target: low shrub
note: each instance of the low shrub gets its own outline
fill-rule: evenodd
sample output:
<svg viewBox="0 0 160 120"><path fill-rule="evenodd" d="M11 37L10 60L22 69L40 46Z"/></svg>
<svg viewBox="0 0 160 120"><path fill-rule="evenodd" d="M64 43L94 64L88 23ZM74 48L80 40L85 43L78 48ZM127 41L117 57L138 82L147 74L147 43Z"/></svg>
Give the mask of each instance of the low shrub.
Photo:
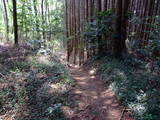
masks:
<svg viewBox="0 0 160 120"><path fill-rule="evenodd" d="M160 95L160 91L159 93L160 86L160 82L159 75L148 71L142 67L143 68L137 68L133 66L134 61L130 62L130 60L120 61L115 59L111 59L107 57L105 59L105 64L101 64L98 71L102 78L106 83L107 86L112 88L115 92L120 100L122 100L124 104L130 108L133 112L136 119L137 120L158 120L160 117L160 99L159 101ZM141 65L144 66L146 65Z"/></svg>

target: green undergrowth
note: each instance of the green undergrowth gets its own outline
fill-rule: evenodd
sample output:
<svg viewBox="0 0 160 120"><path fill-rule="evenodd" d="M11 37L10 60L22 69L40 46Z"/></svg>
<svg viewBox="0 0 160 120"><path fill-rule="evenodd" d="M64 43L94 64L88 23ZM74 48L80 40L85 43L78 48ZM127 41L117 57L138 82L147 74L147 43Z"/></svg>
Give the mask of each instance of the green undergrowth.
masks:
<svg viewBox="0 0 160 120"><path fill-rule="evenodd" d="M68 94L71 88L71 87L74 83L66 67L60 63L57 62L52 60L47 57L42 57L44 61L40 62L41 56L29 56L31 57L22 61L17 61L19 60L14 61L6 62L7 57L1 57L0 64L0 74L0 118L3 118L5 116L19 120L65 120L65 116L63 115L62 106L67 106L71 103L69 103L69 98Z"/></svg>
<svg viewBox="0 0 160 120"><path fill-rule="evenodd" d="M106 57L100 61L104 63L99 65L97 71L98 73L105 82L107 87L109 87L113 89L117 95L118 99L122 101L133 113L133 117L134 116L136 120L158 120L160 117L160 76L157 74L146 69L146 66L144 62L133 60L128 59L126 60L117 60L113 58Z"/></svg>

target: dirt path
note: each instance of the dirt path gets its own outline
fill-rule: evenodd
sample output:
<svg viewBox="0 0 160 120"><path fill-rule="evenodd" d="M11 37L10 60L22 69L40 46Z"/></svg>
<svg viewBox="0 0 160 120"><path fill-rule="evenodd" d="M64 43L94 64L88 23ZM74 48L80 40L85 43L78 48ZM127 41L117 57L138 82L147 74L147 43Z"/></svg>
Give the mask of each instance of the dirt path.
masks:
<svg viewBox="0 0 160 120"><path fill-rule="evenodd" d="M115 96L113 91L110 89L105 88L103 82L97 78L94 74L90 74L94 71L90 71L90 72L82 68L71 68L71 71L72 75L76 82L76 84L73 89L71 93L72 97L72 99L74 102L75 103L73 109L72 107L72 112L68 115L71 120L133 120L128 117L126 117L126 116L122 118L123 111L124 107L120 105Z"/></svg>

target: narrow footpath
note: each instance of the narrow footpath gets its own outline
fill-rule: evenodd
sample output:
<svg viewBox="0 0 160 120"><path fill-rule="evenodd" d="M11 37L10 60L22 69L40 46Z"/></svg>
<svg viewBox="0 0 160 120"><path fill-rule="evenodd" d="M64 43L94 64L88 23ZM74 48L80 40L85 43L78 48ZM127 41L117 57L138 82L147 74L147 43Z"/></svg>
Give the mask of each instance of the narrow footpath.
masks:
<svg viewBox="0 0 160 120"><path fill-rule="evenodd" d="M74 101L74 106L72 109L72 111L74 111L67 115L72 120L133 120L130 116L129 118L129 114L124 112L124 108L125 109L116 98L114 93L110 88L106 88L102 80L101 80L96 76L94 75L94 71L89 71L83 68L73 67L71 67L71 73L73 77L76 82L76 84L73 88L71 92L71 96L73 103Z"/></svg>

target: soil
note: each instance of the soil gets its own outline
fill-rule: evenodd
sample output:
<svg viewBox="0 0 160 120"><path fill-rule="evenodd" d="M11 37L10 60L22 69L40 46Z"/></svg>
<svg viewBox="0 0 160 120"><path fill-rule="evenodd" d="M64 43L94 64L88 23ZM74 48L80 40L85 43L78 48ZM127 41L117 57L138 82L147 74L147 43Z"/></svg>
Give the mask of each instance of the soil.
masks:
<svg viewBox="0 0 160 120"><path fill-rule="evenodd" d="M104 82L96 75L94 70L90 70L83 67L79 67L71 66L70 68L71 74L74 80L75 80L75 84L69 94L70 103L70 107L66 106L63 106L62 109L64 113L65 118L71 120L133 120L131 116L131 113L127 112L126 109L116 97L115 93L109 88L107 88ZM8 48L8 46L4 47L0 47L0 52L4 53L8 52L10 53L9 58L14 58L11 56L14 56L15 58L15 54L10 54L14 52L9 52L14 50L11 49L13 48ZM26 56L26 52L25 54L23 53L15 52L16 53L16 58L17 56L19 57L15 59L20 59L19 56L21 55ZM7 118L3 120L9 120L11 119ZM21 51L23 50L17 49L17 51Z"/></svg>
<svg viewBox="0 0 160 120"><path fill-rule="evenodd" d="M116 97L114 92L109 88L106 88L105 85L102 80L100 80L98 76L94 75L94 70L90 70L90 71L82 67L81 68L75 67L71 67L71 73L76 83L72 90L70 94L71 99L72 97L72 102L75 104L70 108L65 108L63 109L68 109L68 114L66 111L65 115L71 120L133 120L130 113L125 111L125 108L119 101Z"/></svg>

